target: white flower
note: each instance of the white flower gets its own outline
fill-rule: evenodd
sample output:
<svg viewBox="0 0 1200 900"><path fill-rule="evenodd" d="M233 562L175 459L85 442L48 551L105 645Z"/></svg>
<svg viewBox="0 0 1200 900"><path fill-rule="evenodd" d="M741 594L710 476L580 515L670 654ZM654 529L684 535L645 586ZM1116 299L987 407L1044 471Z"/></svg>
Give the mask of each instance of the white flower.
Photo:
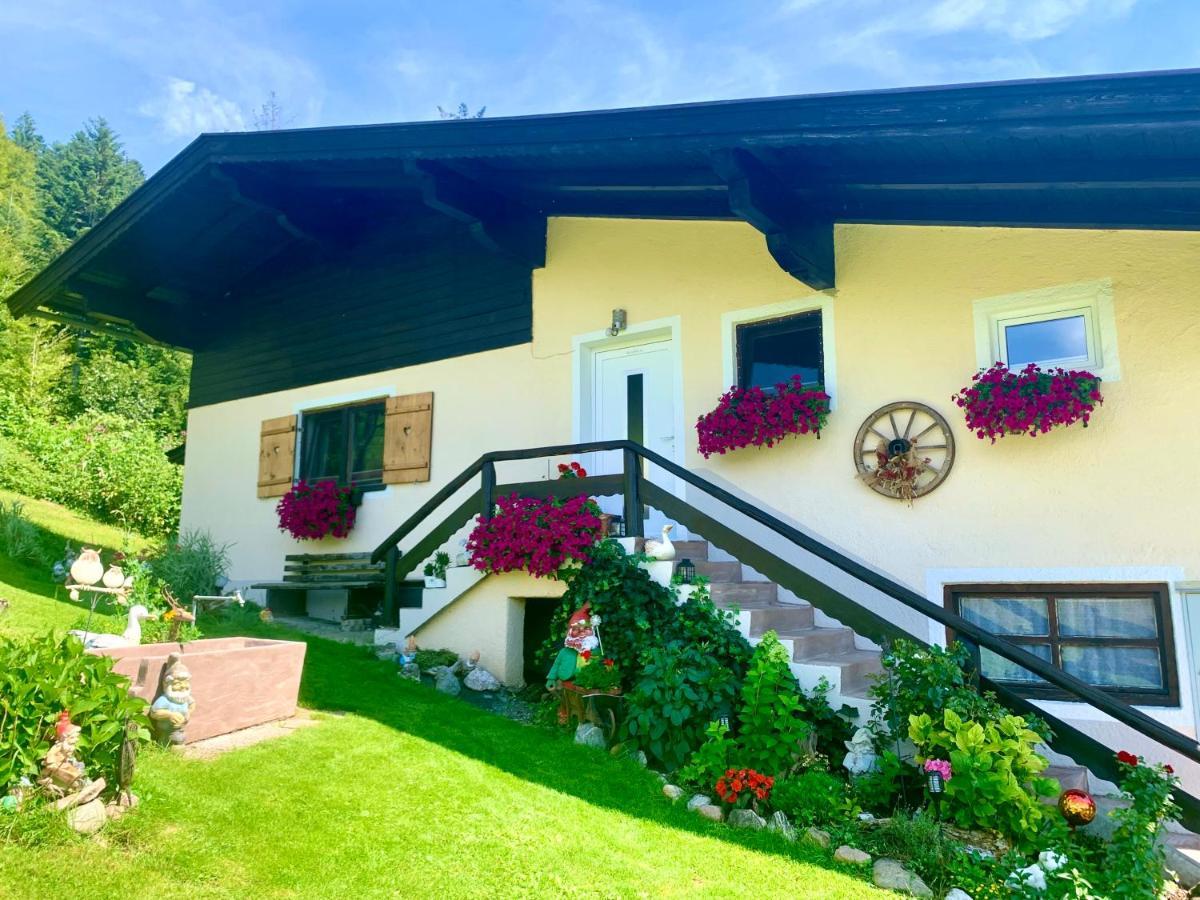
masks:
<svg viewBox="0 0 1200 900"><path fill-rule="evenodd" d="M1007 887L1028 887L1038 891L1046 891L1047 885L1044 868L1037 864L1033 864L1013 873L1006 882Z"/></svg>
<svg viewBox="0 0 1200 900"><path fill-rule="evenodd" d="M1044 851L1039 854L1038 861L1039 865L1047 872L1054 872L1064 867L1068 861L1065 855L1051 851Z"/></svg>
<svg viewBox="0 0 1200 900"><path fill-rule="evenodd" d="M601 623L601 617L598 615L593 615L590 620L591 624L594 628L599 626Z"/></svg>

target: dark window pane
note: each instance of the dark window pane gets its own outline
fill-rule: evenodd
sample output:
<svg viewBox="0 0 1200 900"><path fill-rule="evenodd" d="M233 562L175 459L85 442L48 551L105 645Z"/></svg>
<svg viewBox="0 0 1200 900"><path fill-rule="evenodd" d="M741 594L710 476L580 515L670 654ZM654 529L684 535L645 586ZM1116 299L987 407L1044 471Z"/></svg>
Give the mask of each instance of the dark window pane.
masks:
<svg viewBox="0 0 1200 900"><path fill-rule="evenodd" d="M822 384L824 379L821 314L819 310L786 318L737 326L736 335L738 362L738 382L741 387L757 386L766 388L790 380L793 375L800 375L806 386Z"/></svg>
<svg viewBox="0 0 1200 900"><path fill-rule="evenodd" d="M1084 316L1080 315L1003 327L1009 365L1022 365L1032 362L1078 359L1085 359L1088 355L1086 322Z"/></svg>
<svg viewBox="0 0 1200 900"><path fill-rule="evenodd" d="M965 597L960 600L960 614L966 619L993 633L1028 636L1049 635L1048 601L1044 598L1028 597L995 598L979 597Z"/></svg>
<svg viewBox="0 0 1200 900"><path fill-rule="evenodd" d="M350 482L356 484L377 483L382 480L385 409L383 403L351 408L350 412L354 436L352 468Z"/></svg>
<svg viewBox="0 0 1200 900"><path fill-rule="evenodd" d="M1158 636L1155 602L1151 597L1121 597L1117 598L1061 598L1057 600L1059 634L1065 637L1105 637L1135 639L1152 639Z"/></svg>
<svg viewBox="0 0 1200 900"><path fill-rule="evenodd" d="M1130 647L1118 647L1107 645L1092 645L1080 646L1063 644L1061 648L1063 669L1070 674L1093 685L1134 690L1160 690L1164 687L1159 652L1154 648Z"/></svg>
<svg viewBox="0 0 1200 900"><path fill-rule="evenodd" d="M302 455L301 478L310 481L330 479L344 480L347 469L347 443L345 418L341 409L304 415L302 426Z"/></svg>
<svg viewBox="0 0 1200 900"><path fill-rule="evenodd" d="M1032 683L1042 683L1043 679L1015 663L985 648L980 648L980 659L983 675L994 681ZM1052 660L1051 649L1048 644L1029 644L1021 643L1021 648L1048 662Z"/></svg>

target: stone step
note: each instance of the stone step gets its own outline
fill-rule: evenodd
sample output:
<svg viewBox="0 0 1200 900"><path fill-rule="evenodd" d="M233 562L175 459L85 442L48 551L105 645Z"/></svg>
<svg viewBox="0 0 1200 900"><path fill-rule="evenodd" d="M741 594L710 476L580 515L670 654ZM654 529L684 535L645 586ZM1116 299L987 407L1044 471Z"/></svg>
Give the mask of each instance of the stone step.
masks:
<svg viewBox="0 0 1200 900"><path fill-rule="evenodd" d="M687 558L695 562L708 559L709 551L709 543L704 540L688 540L684 541L674 541L672 542L676 550L676 561L683 558Z"/></svg>
<svg viewBox="0 0 1200 900"><path fill-rule="evenodd" d="M693 559L696 569L697 575L703 576L709 579L712 584L742 582L742 568L740 563L735 561L721 561L699 560ZM683 557L677 555L677 561Z"/></svg>
<svg viewBox="0 0 1200 900"><path fill-rule="evenodd" d="M840 627L814 627L798 632L789 631L785 634L780 631L780 637L789 639L793 642L794 652L793 659L797 662L804 662L811 658L826 657L855 650L854 633L851 628Z"/></svg>
<svg viewBox="0 0 1200 900"><path fill-rule="evenodd" d="M750 637L755 638L760 637L769 630L773 630L780 634L802 633L814 627L814 610L809 604L790 604L788 605L776 605L752 610L750 621Z"/></svg>
<svg viewBox="0 0 1200 900"><path fill-rule="evenodd" d="M827 670L834 689L840 694L859 695L870 686L867 676L881 672L882 666L879 653L875 651L857 650L850 650L837 653L806 658L797 664L815 671ZM806 684L806 688L812 687Z"/></svg>
<svg viewBox="0 0 1200 900"><path fill-rule="evenodd" d="M1043 777L1059 780L1061 790L1076 789L1090 792L1090 786L1088 772L1085 767L1074 765L1051 765L1042 773ZM1057 803L1057 797L1051 798L1053 803Z"/></svg>
<svg viewBox="0 0 1200 900"><path fill-rule="evenodd" d="M722 608L737 607L741 609L756 609L777 605L778 589L774 583L766 582L745 582L743 583L715 583L711 585L710 592L714 604Z"/></svg>

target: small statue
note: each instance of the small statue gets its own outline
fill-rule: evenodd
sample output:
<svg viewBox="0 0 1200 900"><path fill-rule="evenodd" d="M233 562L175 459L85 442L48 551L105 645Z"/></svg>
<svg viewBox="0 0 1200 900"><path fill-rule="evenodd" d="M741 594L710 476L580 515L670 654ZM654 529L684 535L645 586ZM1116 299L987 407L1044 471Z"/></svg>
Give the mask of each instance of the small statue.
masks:
<svg viewBox="0 0 1200 900"><path fill-rule="evenodd" d="M65 710L60 713L55 728L55 740L43 762L38 783L54 797L62 797L79 792L89 786L91 782L86 775L84 764L75 757L81 732L81 727L71 722L69 713Z"/></svg>
<svg viewBox="0 0 1200 900"><path fill-rule="evenodd" d="M164 745L182 745L185 740L185 729L195 707L195 701L191 691L191 675L177 652L169 655L163 671L161 692L150 707L149 716L159 742Z"/></svg>
<svg viewBox="0 0 1200 900"><path fill-rule="evenodd" d="M874 750L872 734L868 728L860 727L855 732L851 740L843 742L848 751L843 760L843 765L852 776L864 775L875 771L878 766L878 757Z"/></svg>
<svg viewBox="0 0 1200 900"><path fill-rule="evenodd" d="M547 688L554 689L559 681L568 681L573 677L582 660L584 665L589 660L592 652L600 644L596 629L599 623L599 618L590 615L590 604L586 603L569 618L564 646L559 652L547 676Z"/></svg>

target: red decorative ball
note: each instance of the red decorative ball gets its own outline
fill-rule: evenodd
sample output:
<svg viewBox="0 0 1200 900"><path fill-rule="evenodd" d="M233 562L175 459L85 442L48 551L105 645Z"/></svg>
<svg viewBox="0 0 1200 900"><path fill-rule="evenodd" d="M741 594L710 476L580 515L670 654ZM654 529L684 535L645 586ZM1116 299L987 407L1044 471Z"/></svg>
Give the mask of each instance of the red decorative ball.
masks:
<svg viewBox="0 0 1200 900"><path fill-rule="evenodd" d="M1087 825L1094 820L1097 810L1096 804L1091 795L1081 789L1069 789L1062 792L1058 802L1058 809L1069 826L1076 827Z"/></svg>

